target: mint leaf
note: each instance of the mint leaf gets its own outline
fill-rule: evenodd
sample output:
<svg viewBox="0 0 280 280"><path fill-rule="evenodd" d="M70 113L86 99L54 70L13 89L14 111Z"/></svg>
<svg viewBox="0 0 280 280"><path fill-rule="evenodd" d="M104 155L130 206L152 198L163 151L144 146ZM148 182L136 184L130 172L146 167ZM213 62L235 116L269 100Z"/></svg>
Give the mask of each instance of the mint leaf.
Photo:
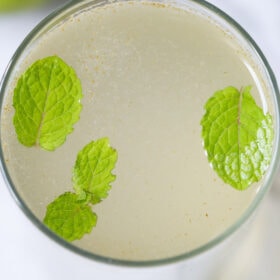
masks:
<svg viewBox="0 0 280 280"><path fill-rule="evenodd" d="M73 172L73 178L74 188L77 194L84 200L86 196L93 205L99 202L103 199L106 198L111 187L109 184L115 180L115 176L111 172L114 168L115 164L117 160L117 151L111 147L110 147L108 138L103 138L94 142L94 141L91 142L82 149L79 153L76 160Z"/></svg>
<svg viewBox="0 0 280 280"><path fill-rule="evenodd" d="M110 174L112 169L113 169L117 159L117 151L110 147L108 138L103 138L94 142L93 141L86 145L78 154L76 162L73 171L73 182L75 183L74 188L77 193L67 192L61 195L48 205L46 214L43 222L54 232L66 240L71 242L71 241L82 238L84 234L89 233L96 224L97 218L96 214L92 212L89 205L90 203L94 204L100 202L103 198L107 197L111 182L115 179L115 175Z"/></svg>
<svg viewBox="0 0 280 280"><path fill-rule="evenodd" d="M6 12L16 11L16 10L28 8L35 6L42 3L44 1L42 0L23 0L25 1L17 0L1 0L0 3L0 11L1 13Z"/></svg>
<svg viewBox="0 0 280 280"><path fill-rule="evenodd" d="M92 212L91 208L86 204L83 203L83 201L78 200L78 196L74 193L66 192L57 198L47 206L47 211L44 219L44 223L54 232L61 237L70 242L77 239L81 239L86 233L90 233L92 229L96 224L97 220L96 214Z"/></svg>
<svg viewBox="0 0 280 280"><path fill-rule="evenodd" d="M82 91L81 84L74 70L69 66L60 58L56 56L52 56L37 61L29 67L19 80L14 91L13 104L15 111L14 120L13 120L18 139L22 144L28 147L38 145L47 150L53 150L63 144L68 134L73 131L73 126L79 119L80 112L82 107L80 101L82 97Z"/></svg>
<svg viewBox="0 0 280 280"><path fill-rule="evenodd" d="M228 87L218 91L209 99L205 105L206 112L201 121L202 129L202 135L209 162L220 177L227 183L237 189L242 190L246 189L251 183L259 181L270 164L272 150L273 134L272 117L268 114L264 114L263 110L258 106L250 93L250 86L239 92L235 87Z"/></svg>

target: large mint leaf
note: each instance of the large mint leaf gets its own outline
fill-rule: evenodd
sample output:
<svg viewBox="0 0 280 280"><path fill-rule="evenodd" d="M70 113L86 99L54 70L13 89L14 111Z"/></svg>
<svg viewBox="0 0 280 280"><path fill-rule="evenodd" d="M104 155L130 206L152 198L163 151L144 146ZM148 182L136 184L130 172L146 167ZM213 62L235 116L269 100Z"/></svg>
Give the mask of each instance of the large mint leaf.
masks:
<svg viewBox="0 0 280 280"><path fill-rule="evenodd" d="M115 180L115 176L110 172L114 169L117 158L117 151L110 146L108 138L102 138L96 141L93 141L86 145L78 154L75 164L73 172L73 178L74 188L76 192L80 197L80 198L87 199L90 203L95 204L106 198L111 187L109 184Z"/></svg>
<svg viewBox="0 0 280 280"><path fill-rule="evenodd" d="M97 219L96 213L93 213L90 207L82 201L78 200L78 196L74 193L66 192L57 198L47 206L47 211L44 219L44 223L54 232L61 237L68 241L72 241L77 239L81 239L86 233L90 233L92 229L96 225Z"/></svg>
<svg viewBox="0 0 280 280"><path fill-rule="evenodd" d="M13 104L15 109L14 124L18 139L23 145L28 146L38 145L47 150L53 150L63 144L68 134L72 132L73 126L79 119L80 112L82 107L80 101L82 97L82 91L81 84L74 70L69 66L60 58L56 56L52 56L37 61L28 68L21 76L14 91Z"/></svg>
<svg viewBox="0 0 280 280"><path fill-rule="evenodd" d="M250 87L246 87L241 93L235 87L228 87L218 91L209 99L205 105L206 112L201 121L202 129L202 135L209 162L220 177L227 183L237 189L242 190L247 188L251 183L259 181L268 167L271 159L273 136L272 117L268 114L264 114L263 110L258 106L250 93Z"/></svg>

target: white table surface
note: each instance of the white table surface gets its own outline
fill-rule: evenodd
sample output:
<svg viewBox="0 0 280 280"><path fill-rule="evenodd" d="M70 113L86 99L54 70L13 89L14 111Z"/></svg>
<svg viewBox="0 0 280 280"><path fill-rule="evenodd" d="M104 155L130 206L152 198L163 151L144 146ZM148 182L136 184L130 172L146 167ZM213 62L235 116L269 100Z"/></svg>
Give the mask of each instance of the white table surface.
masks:
<svg viewBox="0 0 280 280"><path fill-rule="evenodd" d="M239 279L244 280L280 280L280 175L265 198L249 231L248 237L243 239L239 248L225 254L221 245L214 249L208 254L204 254L188 261L173 265L148 268L126 268L98 263L77 255L61 247L47 237L32 224L16 204L4 183L0 174L0 279L17 280L22 279L37 280L105 279L181 279L202 280L206 279L221 280ZM210 2L222 9L240 23L256 41L263 51L275 73L278 83L280 83L280 0L210 0ZM26 11L7 14L0 14L0 77L4 72L5 68L18 45L30 30L46 15L54 9L54 5ZM212 256L219 254L219 250L224 253L217 263Z"/></svg>

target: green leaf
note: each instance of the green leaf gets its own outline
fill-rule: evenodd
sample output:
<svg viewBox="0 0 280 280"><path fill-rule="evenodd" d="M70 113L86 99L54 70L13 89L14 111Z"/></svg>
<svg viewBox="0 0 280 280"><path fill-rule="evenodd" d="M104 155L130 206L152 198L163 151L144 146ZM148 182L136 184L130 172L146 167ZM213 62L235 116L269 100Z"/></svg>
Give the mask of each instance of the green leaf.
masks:
<svg viewBox="0 0 280 280"><path fill-rule="evenodd" d="M65 142L67 135L73 131L73 125L79 120L80 112L82 107L80 100L82 97L82 91L81 84L74 70L69 66L60 58L56 56L52 56L37 61L33 64L23 73L18 82L14 91L13 104L15 111L14 120L13 120L18 139L22 144L28 147L38 145L47 150L54 150Z"/></svg>
<svg viewBox="0 0 280 280"><path fill-rule="evenodd" d="M78 200L78 196L74 193L66 192L57 198L47 206L47 211L44 219L44 223L54 232L61 237L70 242L74 240L81 239L86 233L90 233L92 229L96 224L97 220L97 217L95 213L93 213L90 207L82 201Z"/></svg>
<svg viewBox="0 0 280 280"><path fill-rule="evenodd" d="M209 99L205 105L206 112L201 121L202 129L202 135L209 162L220 177L227 183L237 189L242 190L246 189L251 183L259 181L270 164L272 150L273 134L272 117L268 114L264 114L263 110L257 105L250 93L250 87L246 87L241 93L235 87L228 87L218 91Z"/></svg>
<svg viewBox="0 0 280 280"><path fill-rule="evenodd" d="M45 0L23 0L25 1L19 0L1 0L0 3L0 12L10 12L16 10L18 10L24 8L29 8L37 5L43 2Z"/></svg>
<svg viewBox="0 0 280 280"><path fill-rule="evenodd" d="M102 138L98 140L91 142L82 149L79 153L76 160L73 172L73 178L74 188L78 195L83 199L87 198L90 203L95 204L106 198L111 187L109 184L115 180L115 176L110 172L114 169L117 158L117 151L111 147L110 147L108 138Z"/></svg>

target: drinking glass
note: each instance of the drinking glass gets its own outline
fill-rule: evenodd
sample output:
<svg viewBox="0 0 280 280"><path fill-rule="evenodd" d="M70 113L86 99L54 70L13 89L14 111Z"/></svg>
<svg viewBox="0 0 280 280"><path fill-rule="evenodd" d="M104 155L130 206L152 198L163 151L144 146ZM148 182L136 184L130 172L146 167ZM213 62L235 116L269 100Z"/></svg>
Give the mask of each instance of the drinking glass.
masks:
<svg viewBox="0 0 280 280"><path fill-rule="evenodd" d="M247 32L235 21L219 9L205 1L195 0L159 1L154 0L154 2L161 3L169 3L177 6L183 9L191 9L210 18L236 38L243 47L248 50L259 67L269 91L273 112L275 134L271 164L267 172L262 185L252 203L239 219L220 235L201 246L185 253L167 258L157 260L137 261L132 261L124 259L115 259L108 257L99 255L76 246L59 237L47 228L42 222L29 208L27 204L22 197L7 168L4 157L3 147L1 142L0 158L1 160L1 170L7 186L11 192L16 202L27 216L33 223L40 230L57 243L73 252L99 262L133 267L163 265L187 260L195 256L208 254L210 256L213 254L212 247L220 248L221 244L226 244L230 249L237 235L238 241L243 232L244 224L252 215L256 210L262 199L269 189L277 172L280 151L279 146L279 92L276 80L268 62L259 48ZM1 118L5 111L3 107L4 99L12 83L13 77L19 64L30 50L33 44L52 28L70 16L89 7L98 7L119 1L101 0L86 0L84 1L71 1L48 16L32 30L19 47L13 57L1 82L0 92Z"/></svg>

